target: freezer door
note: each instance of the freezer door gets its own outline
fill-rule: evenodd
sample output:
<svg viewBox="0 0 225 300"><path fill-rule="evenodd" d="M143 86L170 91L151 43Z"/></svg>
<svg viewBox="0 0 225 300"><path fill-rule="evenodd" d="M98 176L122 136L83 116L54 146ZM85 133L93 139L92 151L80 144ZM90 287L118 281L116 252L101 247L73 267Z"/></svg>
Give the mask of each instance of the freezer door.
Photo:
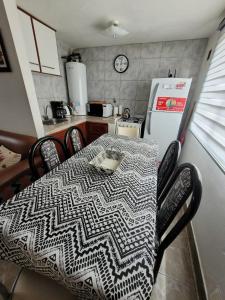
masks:
<svg viewBox="0 0 225 300"><path fill-rule="evenodd" d="M158 87L157 92L154 98L154 104L152 110L155 111L166 111L173 114L177 111L183 112L186 104L186 100L187 100L190 88L192 79L182 78L168 78L166 79L158 79L159 86ZM168 105L170 102L172 106L169 109L166 104L168 100ZM175 104L174 109L172 104Z"/></svg>

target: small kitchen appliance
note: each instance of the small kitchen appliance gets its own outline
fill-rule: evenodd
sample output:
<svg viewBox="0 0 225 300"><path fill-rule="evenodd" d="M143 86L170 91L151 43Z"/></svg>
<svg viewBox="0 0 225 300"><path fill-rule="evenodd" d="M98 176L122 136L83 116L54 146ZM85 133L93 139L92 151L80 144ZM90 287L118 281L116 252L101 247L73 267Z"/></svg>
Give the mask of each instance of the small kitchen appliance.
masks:
<svg viewBox="0 0 225 300"><path fill-rule="evenodd" d="M122 118L125 119L129 119L130 117L130 109L128 108L124 108L124 110L122 114Z"/></svg>
<svg viewBox="0 0 225 300"><path fill-rule="evenodd" d="M52 111L53 118L58 119L65 119L66 117L66 111L63 104L63 101L51 101L50 103Z"/></svg>
<svg viewBox="0 0 225 300"><path fill-rule="evenodd" d="M72 107L69 105L64 105L63 108L65 109L66 113L67 114L64 116L69 117L72 115L73 111Z"/></svg>
<svg viewBox="0 0 225 300"><path fill-rule="evenodd" d="M144 122L144 118L130 117L129 118L125 117L125 118L122 116L123 117L116 121L116 134L119 135L127 136L132 137L137 137L135 138L141 137L143 133L142 130Z"/></svg>
<svg viewBox="0 0 225 300"><path fill-rule="evenodd" d="M119 115L122 115L123 110L123 106L121 105L119 105Z"/></svg>
<svg viewBox="0 0 225 300"><path fill-rule="evenodd" d="M63 59L67 59L67 62L82 62L81 56L80 53L74 52L73 50L72 54L66 56L62 56Z"/></svg>
<svg viewBox="0 0 225 300"><path fill-rule="evenodd" d="M87 103L87 114L91 116L105 117L109 117L112 116L113 111L113 107L112 104L108 103L101 103L89 102L91 103Z"/></svg>
<svg viewBox="0 0 225 300"><path fill-rule="evenodd" d="M114 106L113 111L114 116L117 116L119 113L119 107L118 106Z"/></svg>

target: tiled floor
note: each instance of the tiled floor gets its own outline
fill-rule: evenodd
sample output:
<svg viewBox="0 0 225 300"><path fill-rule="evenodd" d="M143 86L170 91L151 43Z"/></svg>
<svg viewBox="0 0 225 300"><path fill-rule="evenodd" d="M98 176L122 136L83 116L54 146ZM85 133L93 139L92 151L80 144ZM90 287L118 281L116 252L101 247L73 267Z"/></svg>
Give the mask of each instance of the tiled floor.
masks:
<svg viewBox="0 0 225 300"><path fill-rule="evenodd" d="M167 250L165 253L157 279L156 285L154 287L151 300L199 300L196 290L195 280L190 253L189 244L186 229L180 235ZM66 290L51 280L42 277L33 272L24 270L20 276L16 286L14 300L26 300L31 299L30 297L32 294L32 300L40 300L38 299L47 300L51 299L58 300L75 300L73 296ZM19 268L12 264L0 262L0 279L10 290L17 273L18 275Z"/></svg>
<svg viewBox="0 0 225 300"><path fill-rule="evenodd" d="M177 238L166 251L164 255L155 286L154 286L152 295L150 300L200 300L197 293L196 284L190 251L189 241L188 239L187 230L185 229Z"/></svg>

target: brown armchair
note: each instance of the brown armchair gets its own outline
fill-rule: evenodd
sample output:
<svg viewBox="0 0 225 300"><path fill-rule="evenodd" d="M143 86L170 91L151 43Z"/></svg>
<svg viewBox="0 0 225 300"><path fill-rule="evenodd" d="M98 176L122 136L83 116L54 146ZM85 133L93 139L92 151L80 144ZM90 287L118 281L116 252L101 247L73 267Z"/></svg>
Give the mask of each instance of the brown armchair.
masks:
<svg viewBox="0 0 225 300"><path fill-rule="evenodd" d="M6 200L11 197L22 188L23 188L30 184L30 172L28 160L27 160L30 147L37 139L34 137L29 136L0 130L0 145L3 145L14 152L21 154L21 161L14 165L9 167L4 170L0 170L0 200L2 201Z"/></svg>

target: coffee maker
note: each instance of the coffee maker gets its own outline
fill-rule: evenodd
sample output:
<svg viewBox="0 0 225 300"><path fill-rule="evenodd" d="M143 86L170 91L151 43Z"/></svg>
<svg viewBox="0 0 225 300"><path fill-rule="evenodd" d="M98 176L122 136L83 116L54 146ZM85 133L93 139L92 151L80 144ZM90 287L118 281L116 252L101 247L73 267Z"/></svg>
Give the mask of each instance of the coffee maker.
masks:
<svg viewBox="0 0 225 300"><path fill-rule="evenodd" d="M63 106L63 101L51 101L50 103L52 111L53 118L58 119L62 119L66 118L66 113L67 113L64 107L63 108L64 104Z"/></svg>

